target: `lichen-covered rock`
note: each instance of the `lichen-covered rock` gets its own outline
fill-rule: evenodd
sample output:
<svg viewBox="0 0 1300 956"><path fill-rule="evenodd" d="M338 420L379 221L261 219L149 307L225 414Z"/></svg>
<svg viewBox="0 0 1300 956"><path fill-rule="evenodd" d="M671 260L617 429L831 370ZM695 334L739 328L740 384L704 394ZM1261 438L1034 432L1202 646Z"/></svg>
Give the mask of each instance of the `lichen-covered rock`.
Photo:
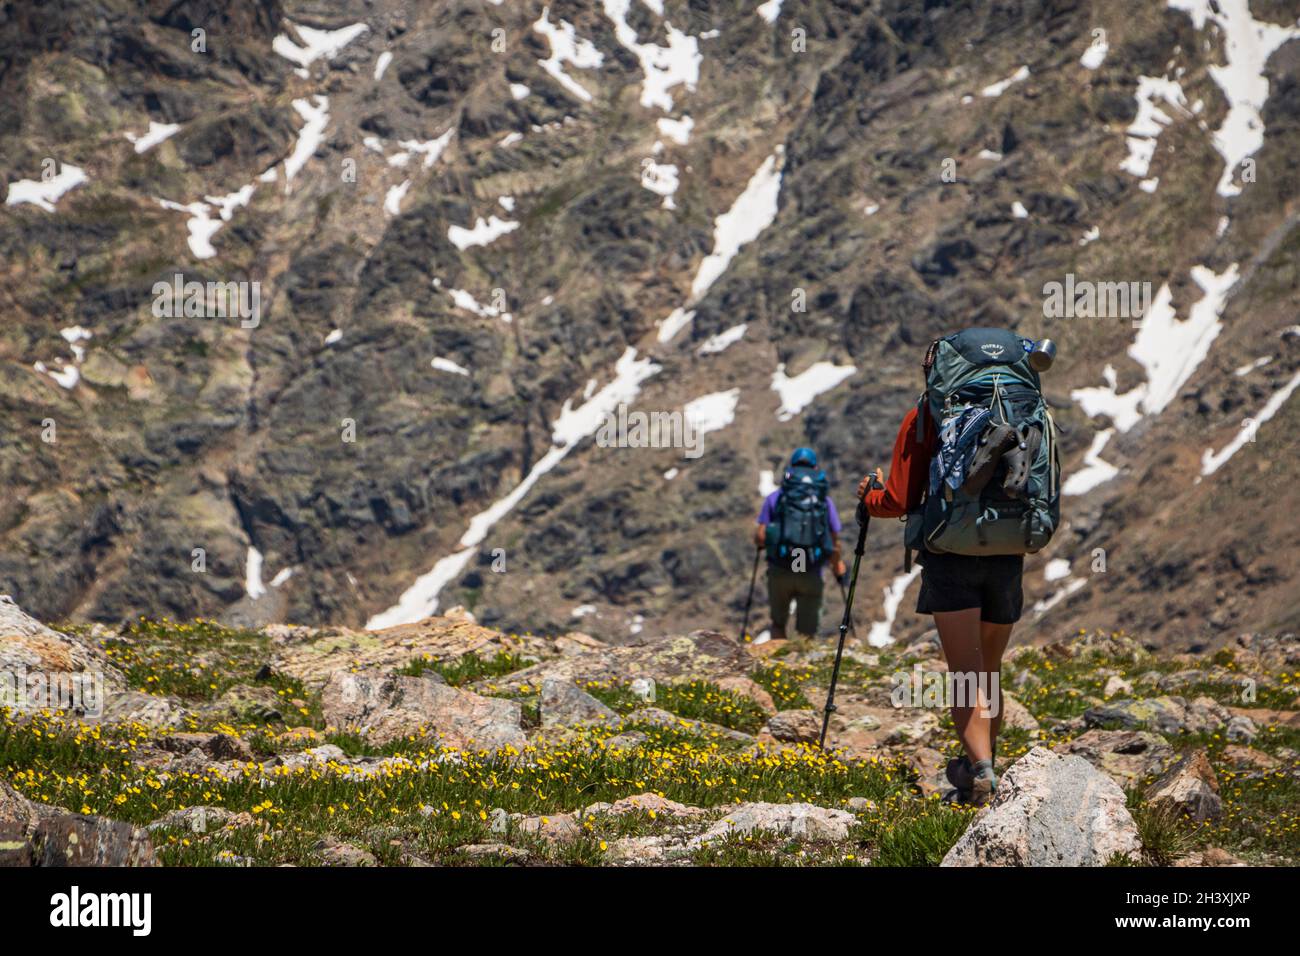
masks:
<svg viewBox="0 0 1300 956"><path fill-rule="evenodd" d="M1212 732L1222 728L1227 722L1230 716L1227 710L1211 698L1199 697L1191 701L1175 696L1113 701L1087 710L1083 716L1088 727L1106 727L1114 725L1124 729L1149 729L1164 734Z"/></svg>
<svg viewBox="0 0 1300 956"><path fill-rule="evenodd" d="M147 828L150 832L163 828L182 828L191 832L201 834L221 829L235 818L236 814L227 809L214 806L193 806L171 811L149 824Z"/></svg>
<svg viewBox="0 0 1300 956"><path fill-rule="evenodd" d="M109 696L125 687L124 675L94 642L55 631L24 612L9 595L0 595L0 679L0 705L7 705L17 710L46 708L71 711L91 718L99 716Z"/></svg>
<svg viewBox="0 0 1300 956"><path fill-rule="evenodd" d="M543 681L540 698L540 714L543 727L566 726L587 723L617 723L619 719L617 713L592 695L582 690L571 682L555 678L548 678Z"/></svg>
<svg viewBox="0 0 1300 956"><path fill-rule="evenodd" d="M454 661L468 654L491 659L496 653L507 652L526 657L539 657L548 652L548 641L533 637L513 637L468 621L435 616L413 623L371 632L342 628L296 631L292 642L282 647L274 665L276 671L300 679L310 688L321 688L335 671L345 669L370 674L390 674L415 661ZM436 676L428 671L424 676Z"/></svg>
<svg viewBox="0 0 1300 956"><path fill-rule="evenodd" d="M238 724L249 723L268 723L281 721L288 705L272 687L247 684L236 684L226 690L214 700L205 703L197 708L198 713L208 721Z"/></svg>
<svg viewBox="0 0 1300 956"><path fill-rule="evenodd" d="M1174 750L1162 736L1146 731L1092 729L1075 738L1055 745L1052 749L1059 753L1081 756L1124 787L1129 787L1147 778L1161 773L1174 758Z"/></svg>
<svg viewBox="0 0 1300 956"><path fill-rule="evenodd" d="M323 865L347 867L367 867L379 865L377 860L372 853L354 845L331 837L319 841L313 847Z"/></svg>
<svg viewBox="0 0 1300 956"><path fill-rule="evenodd" d="M1135 855L1141 850L1136 826L1125 805L1125 794L1116 783L1080 757L1060 755L1037 746L1005 771L990 802L943 859L943 866L1101 866L1117 855Z"/></svg>
<svg viewBox="0 0 1300 956"><path fill-rule="evenodd" d="M322 692L322 711L328 723L341 729L362 734L374 743L381 744L411 735L436 737L442 746L453 748L499 750L508 748L519 751L526 745L526 738L520 726L521 708L517 701L486 697L456 688L429 677L391 676L369 676L340 670L333 673Z"/></svg>
<svg viewBox="0 0 1300 956"><path fill-rule="evenodd" d="M489 681L480 681L473 687L481 688L488 683L510 690L539 686L549 678L580 684L591 682L608 683L646 676L662 684L702 680L717 682L729 676L748 676L754 661L742 644L732 637L708 630L698 630L686 635L669 636L633 646L596 645L587 647L584 653L567 655L549 660Z"/></svg>
<svg viewBox="0 0 1300 956"><path fill-rule="evenodd" d="M654 727L690 734L708 739L723 739L741 743L752 743L755 738L749 734L709 722L685 718L660 708L646 707L637 709L625 717L625 721L630 724Z"/></svg>
<svg viewBox="0 0 1300 956"><path fill-rule="evenodd" d="M820 718L815 711L804 709L781 711L769 718L767 726L769 734L777 740L791 742L813 742L819 738L821 726Z"/></svg>
<svg viewBox="0 0 1300 956"><path fill-rule="evenodd" d="M787 804L757 802L738 805L691 842L694 847L712 841L747 834L757 831L770 832L802 840L843 840L856 819L853 814L843 810L821 807L803 802Z"/></svg>
<svg viewBox="0 0 1300 956"><path fill-rule="evenodd" d="M148 833L127 823L98 816L78 814L29 800L0 779L0 865L96 867L153 866L157 863Z"/></svg>
<svg viewBox="0 0 1300 956"><path fill-rule="evenodd" d="M155 729L169 729L185 726L192 715L178 698L170 696L158 696L138 691L128 691L110 696L100 719L106 723L138 723Z"/></svg>

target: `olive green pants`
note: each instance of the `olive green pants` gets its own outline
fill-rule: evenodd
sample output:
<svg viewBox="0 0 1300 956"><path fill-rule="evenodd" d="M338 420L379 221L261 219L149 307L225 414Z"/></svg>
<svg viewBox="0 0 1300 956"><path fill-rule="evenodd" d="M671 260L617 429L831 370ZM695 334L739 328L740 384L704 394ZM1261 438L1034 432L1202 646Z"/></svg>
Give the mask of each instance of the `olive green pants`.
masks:
<svg viewBox="0 0 1300 956"><path fill-rule="evenodd" d="M811 637L817 635L823 596L823 582L820 568L813 571L797 572L774 565L769 565L767 575L771 623L774 630L785 631L792 599L796 604L796 629L799 634Z"/></svg>

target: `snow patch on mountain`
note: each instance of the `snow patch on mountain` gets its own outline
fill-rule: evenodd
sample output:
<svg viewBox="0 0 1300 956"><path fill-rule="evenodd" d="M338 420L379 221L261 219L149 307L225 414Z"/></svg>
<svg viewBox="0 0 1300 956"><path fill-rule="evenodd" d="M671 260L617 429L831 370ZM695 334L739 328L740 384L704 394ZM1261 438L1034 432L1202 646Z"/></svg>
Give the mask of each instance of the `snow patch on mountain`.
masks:
<svg viewBox="0 0 1300 956"><path fill-rule="evenodd" d="M448 228L448 238L459 249L463 250L468 248L490 244L501 236L513 231L519 227L519 222L502 220L492 214L487 220L478 217L474 226L470 228L453 225Z"/></svg>
<svg viewBox="0 0 1300 956"><path fill-rule="evenodd" d="M405 196L411 185L411 180L403 180L401 184L390 187L387 192L384 202L384 209L387 214L395 216L400 214L401 201Z"/></svg>
<svg viewBox="0 0 1300 956"><path fill-rule="evenodd" d="M297 99L292 102L293 108L303 120L304 124L298 133L298 138L291 153L284 161L284 167L286 180L284 192L289 193L291 181L321 145L329 119L329 98L323 95L315 95L312 103L305 99Z"/></svg>
<svg viewBox="0 0 1300 956"><path fill-rule="evenodd" d="M917 565L909 572L896 576L888 587L884 589L883 608L884 619L872 623L867 639L870 646L881 647L893 643L892 628L903 599L909 586L920 575L921 567Z"/></svg>
<svg viewBox="0 0 1300 956"><path fill-rule="evenodd" d="M1186 12L1197 30L1203 30L1208 20L1212 20L1221 30L1226 66L1211 65L1208 70L1228 101L1228 111L1221 125L1213 134L1214 146L1224 159L1224 167L1217 189L1219 195L1229 197L1241 194L1241 188L1234 180L1244 160L1257 152L1263 145L1265 133L1261 112L1269 94L1269 85L1264 70L1269 57L1286 42L1300 37L1300 25L1283 26L1254 19L1248 0L1168 0L1168 8Z"/></svg>
<svg viewBox="0 0 1300 956"><path fill-rule="evenodd" d="M323 30L296 24L286 19L285 23L300 37L301 46L285 34L276 35L272 43L272 51L304 68L321 58L332 59L347 45L370 28L365 24L360 22L335 30Z"/></svg>
<svg viewBox="0 0 1300 956"><path fill-rule="evenodd" d="M688 402L684 407L684 418L694 428L697 435L702 435L725 428L734 421L740 393L738 387L728 390L708 394Z"/></svg>
<svg viewBox="0 0 1300 956"><path fill-rule="evenodd" d="M1084 457L1084 467L1070 474L1062 485L1061 492L1065 497L1085 494L1102 484L1111 480L1118 474L1118 468L1102 459L1100 455L1113 435L1116 429L1108 428L1095 434L1092 442Z"/></svg>
<svg viewBox="0 0 1300 956"><path fill-rule="evenodd" d="M797 415L819 395L832 389L856 373L856 366L839 366L827 361L818 361L797 376L788 377L785 372L785 363L780 363L773 375L771 388L778 393L781 403L777 413L778 420L787 421Z"/></svg>
<svg viewBox="0 0 1300 956"><path fill-rule="evenodd" d="M1117 431L1127 432L1145 415L1156 415L1169 405L1202 363L1222 328L1221 317L1228 295L1239 278L1238 266L1235 262L1219 274L1201 264L1193 267L1190 275L1204 294L1190 309L1187 320L1178 320L1168 284L1162 285L1144 318L1128 354L1146 370L1146 380L1123 394L1118 393L1116 369L1108 365L1103 372L1107 386L1073 389L1071 396L1089 416L1108 415ZM1096 436L1085 460L1085 470L1070 477L1062 488L1063 494L1082 494L1115 476L1119 470L1099 457L1113 431L1107 429Z"/></svg>
<svg viewBox="0 0 1300 956"><path fill-rule="evenodd" d="M538 60L539 65L568 92L584 102L591 102L593 95L563 70L566 63L580 69L591 69L601 67L605 56L588 40L577 37L575 28L568 21L560 20L558 26L549 21L549 5L538 20L533 23L533 29L547 38L551 48L551 56L544 60Z"/></svg>
<svg viewBox="0 0 1300 956"><path fill-rule="evenodd" d="M180 124L167 124L150 121L149 129L146 133L138 135L129 132L125 134L125 138L134 145L134 150L138 155L145 152L169 138L181 129Z"/></svg>
<svg viewBox="0 0 1300 956"><path fill-rule="evenodd" d="M61 337L68 343L73 355L73 363L63 363L61 370L53 370L41 361L35 362L33 366L36 371L49 377L62 387L69 390L74 389L80 379L79 367L85 357L85 348L81 343L89 340L93 336L90 331L80 326L71 326L60 330Z"/></svg>
<svg viewBox="0 0 1300 956"><path fill-rule="evenodd" d="M698 349L700 354L713 354L720 353L745 336L748 326L747 322L731 327L705 340Z"/></svg>
<svg viewBox="0 0 1300 956"><path fill-rule="evenodd" d="M646 158L642 163L641 185L652 192L663 197L663 209L676 209L673 197L679 186L677 165L667 164L658 164L654 160Z"/></svg>
<svg viewBox="0 0 1300 956"><path fill-rule="evenodd" d="M214 257L217 252L211 241L224 223L230 220L235 209L248 205L255 190L255 184L250 183L235 192L222 196L205 196L206 202L198 201L186 205L163 199L157 200L164 209L188 213L190 217L187 223L189 248L196 259L206 259ZM214 219L211 215L215 205L219 217Z"/></svg>
<svg viewBox="0 0 1300 956"><path fill-rule="evenodd" d="M673 119L669 117L660 117L657 121L657 127L661 135L680 145L687 145L694 126L694 121L688 114L679 119Z"/></svg>
<svg viewBox="0 0 1300 956"><path fill-rule="evenodd" d="M1201 476L1209 476L1218 470L1248 442L1253 442L1259 427L1277 414L1277 413L1300 385L1300 370L1286 384L1276 391L1255 415L1245 421L1231 442L1217 453L1208 448L1203 454Z"/></svg>
<svg viewBox="0 0 1300 956"><path fill-rule="evenodd" d="M1140 179L1147 177L1151 162L1158 145L1158 139L1164 128L1172 122L1172 118L1157 105L1157 100L1186 111L1186 99L1181 86L1176 80L1139 75L1136 95L1137 114L1126 130L1128 155L1120 165L1121 169ZM1144 188L1149 192L1154 190L1154 185L1147 189L1144 182Z"/></svg>
<svg viewBox="0 0 1300 956"><path fill-rule="evenodd" d="M1028 65L1022 65L1015 73L1003 80L994 83L987 86L980 91L981 97L999 97L1010 87L1029 78L1030 72Z"/></svg>
<svg viewBox="0 0 1300 956"><path fill-rule="evenodd" d="M62 164L57 174L48 179L36 180L18 180L10 183L6 194L6 205L16 205L24 203L34 204L47 212L54 212L57 202L66 192L88 181L83 169L69 164Z"/></svg>
<svg viewBox="0 0 1300 956"><path fill-rule="evenodd" d="M434 369L464 376L469 376L469 370L450 360L443 357L436 357L431 360L431 365Z"/></svg>
<svg viewBox="0 0 1300 956"><path fill-rule="evenodd" d="M769 24L774 24L778 18L782 6L783 0L767 0L757 8L756 12L763 20Z"/></svg>
<svg viewBox="0 0 1300 956"><path fill-rule="evenodd" d="M615 36L622 45L636 56L644 74L640 103L645 108L660 108L667 113L673 110L673 100L669 90L683 84L689 92L697 86L702 58L698 48L698 39L674 28L671 23L665 22L665 30L669 45L665 47L639 41L636 31L626 21L632 0L603 0L603 9L606 16L614 25Z"/></svg>
<svg viewBox="0 0 1300 956"><path fill-rule="evenodd" d="M1090 70L1096 70L1104 63L1109 51L1109 46L1103 31L1101 34L1095 37L1092 43L1083 54L1080 60L1081 65Z"/></svg>

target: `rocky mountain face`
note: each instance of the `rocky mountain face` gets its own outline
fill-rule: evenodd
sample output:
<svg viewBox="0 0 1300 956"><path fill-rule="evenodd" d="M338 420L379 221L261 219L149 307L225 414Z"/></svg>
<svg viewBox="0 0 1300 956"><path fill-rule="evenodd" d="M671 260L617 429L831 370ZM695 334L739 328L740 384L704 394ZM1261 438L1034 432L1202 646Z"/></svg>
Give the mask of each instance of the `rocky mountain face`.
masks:
<svg viewBox="0 0 1300 956"><path fill-rule="evenodd" d="M739 624L753 552L748 539L763 482L798 444L817 448L847 516L856 479L888 458L898 423L920 390L920 358L929 340L966 325L1004 325L1060 345L1044 384L1062 430L1065 527L1027 567L1026 637L1047 640L1083 627L1126 630L1149 645L1188 651L1295 626L1296 387L1300 382L1297 197L1300 149L1300 11L1288 0L988 0L984 2L635 0L476 3L65 0L0 8L0 254L0 404L0 587L39 618L114 622L143 613L255 623L397 625L459 603L495 629L556 636L577 627L610 643ZM901 640L920 633L896 522L874 523L854 615ZM597 430L618 409L684 414L702 433L698 456L683 447L609 447ZM1102 283L1133 283L1133 302L1110 289L1089 314L1086 291Z"/></svg>

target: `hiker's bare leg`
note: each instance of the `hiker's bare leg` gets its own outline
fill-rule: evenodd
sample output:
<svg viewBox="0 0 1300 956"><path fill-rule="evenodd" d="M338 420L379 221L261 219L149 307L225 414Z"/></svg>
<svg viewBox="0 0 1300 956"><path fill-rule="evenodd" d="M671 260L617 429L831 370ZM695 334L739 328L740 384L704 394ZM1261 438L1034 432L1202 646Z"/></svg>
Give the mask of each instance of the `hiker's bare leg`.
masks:
<svg viewBox="0 0 1300 956"><path fill-rule="evenodd" d="M996 699L996 713L990 721L990 747L995 749L1003 718L1003 703L1001 685L1001 662L1009 642L1014 624L997 624L981 621L979 627L979 634L983 664L990 675L998 675ZM989 677L989 688L993 686Z"/></svg>
<svg viewBox="0 0 1300 956"><path fill-rule="evenodd" d="M980 674L984 669L981 641L980 609L976 607L952 612L937 612L933 615L950 673L963 675ZM968 757L972 763L991 758L992 750L991 722L987 714L986 703L980 694L981 700L950 708L955 727Z"/></svg>

